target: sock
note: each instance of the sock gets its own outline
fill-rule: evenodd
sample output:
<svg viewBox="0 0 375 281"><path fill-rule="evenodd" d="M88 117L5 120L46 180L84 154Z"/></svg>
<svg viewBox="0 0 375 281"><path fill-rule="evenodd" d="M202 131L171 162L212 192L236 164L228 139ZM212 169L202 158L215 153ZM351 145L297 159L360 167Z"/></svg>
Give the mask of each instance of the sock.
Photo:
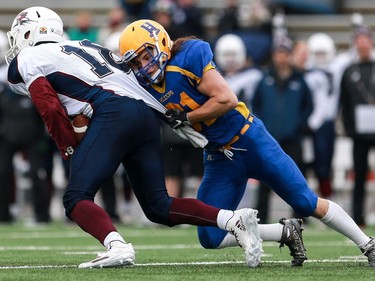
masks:
<svg viewBox="0 0 375 281"><path fill-rule="evenodd" d="M272 224L258 224L258 227L260 235L263 241L273 241L277 242L281 240L283 229L284 227L285 226L280 223L276 223Z"/></svg>
<svg viewBox="0 0 375 281"><path fill-rule="evenodd" d="M234 212L229 210L225 210L223 209L219 211L217 218L217 224L220 229L226 230L226 226L228 221L234 216ZM236 244L238 245L237 241ZM231 236L233 236L232 234Z"/></svg>
<svg viewBox="0 0 375 281"><path fill-rule="evenodd" d="M258 224L258 227L260 235L263 241L273 241L277 242L281 240L282 233L283 229L283 225L279 223L276 223L272 224ZM239 245L238 244L235 238L232 234L228 233L224 238L218 247L219 248L233 247L237 247ZM221 211L223 211L222 209L219 213L219 216Z"/></svg>
<svg viewBox="0 0 375 281"><path fill-rule="evenodd" d="M202 202L196 199L188 198L173 198L172 204L171 204L169 212L169 221L172 225L183 224L187 224L199 226L217 226L217 219L218 213L220 209L213 207Z"/></svg>
<svg viewBox="0 0 375 281"><path fill-rule="evenodd" d="M325 224L331 228L342 234L351 240L357 245L361 248L369 242L370 238L365 234L363 232L349 215L338 205L332 201L328 200L329 205L327 214L320 220Z"/></svg>
<svg viewBox="0 0 375 281"><path fill-rule="evenodd" d="M92 201L88 200L82 200L77 203L70 214L70 217L81 229L90 234L95 238L101 243L103 244L106 237L110 232L117 232L117 231L113 224L111 219L107 213L101 208Z"/></svg>
<svg viewBox="0 0 375 281"><path fill-rule="evenodd" d="M122 236L117 232L115 231L113 231L109 233L104 240L103 244L105 247L113 241L120 241L124 243L126 243Z"/></svg>

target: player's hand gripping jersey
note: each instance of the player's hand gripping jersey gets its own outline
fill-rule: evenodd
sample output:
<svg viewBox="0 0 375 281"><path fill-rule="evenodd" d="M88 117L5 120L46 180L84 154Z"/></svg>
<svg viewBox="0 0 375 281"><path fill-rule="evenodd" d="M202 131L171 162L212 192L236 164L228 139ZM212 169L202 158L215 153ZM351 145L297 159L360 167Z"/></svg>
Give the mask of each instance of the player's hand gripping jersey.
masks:
<svg viewBox="0 0 375 281"><path fill-rule="evenodd" d="M168 109L176 108L180 110L188 112L197 109L210 98L198 92L197 86L201 80L204 72L216 67L212 60L213 56L212 52L208 44L200 40L189 40L183 44L182 49L174 56L169 61L165 73L165 79L162 85L152 84L147 90L161 103ZM249 115L249 111L243 102L239 102L237 107L220 117L193 125L194 129L204 134L210 143L205 148L217 149L229 143L241 129Z"/></svg>
<svg viewBox="0 0 375 281"><path fill-rule="evenodd" d="M98 106L115 95L124 95L136 99L142 99L151 106L150 97L148 93L140 88L133 74L125 64L111 51L84 39L83 41L66 41L59 43L43 44L30 48L25 48L12 61L9 66L8 77L11 87L17 93L31 96L34 103L44 120L51 135L61 151L65 151L68 147L73 147L77 145L77 140L70 122L70 118L81 113L89 117ZM55 111L59 111L59 115L51 114Z"/></svg>

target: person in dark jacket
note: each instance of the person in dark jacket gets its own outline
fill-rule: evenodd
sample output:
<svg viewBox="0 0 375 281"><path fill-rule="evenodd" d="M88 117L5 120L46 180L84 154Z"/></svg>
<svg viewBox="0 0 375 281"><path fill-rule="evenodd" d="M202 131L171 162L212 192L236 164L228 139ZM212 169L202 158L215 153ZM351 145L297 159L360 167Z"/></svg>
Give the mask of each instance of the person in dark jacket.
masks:
<svg viewBox="0 0 375 281"><path fill-rule="evenodd" d="M302 73L293 68L291 63L293 43L289 37L282 37L275 40L272 52L272 66L265 73L257 88L252 102L254 113L262 119L266 127L270 133L279 143L285 152L294 160L301 171L303 171L302 146L302 141L308 118L312 112L313 108L312 95L303 77ZM258 202L259 218L261 222L265 223L268 218L270 188L261 182L259 189L258 196Z"/></svg>
<svg viewBox="0 0 375 281"><path fill-rule="evenodd" d="M51 219L49 210L52 191L45 178L41 176L44 166L43 166L47 153L47 144L48 138L44 124L31 101L28 97L15 94L9 87L6 82L0 78L0 168L0 223L10 223L15 219L10 212L10 206L16 200L15 195L16 183L14 177L15 168L13 164L13 158L18 152L22 155L30 165L25 176L30 179L31 187L31 199L34 210L34 218L36 223L49 223ZM0 73L8 69L5 63L0 68Z"/></svg>
<svg viewBox="0 0 375 281"><path fill-rule="evenodd" d="M364 212L366 175L368 171L368 154L371 147L375 147L375 59L372 55L373 47L372 31L368 27L360 26L354 33L354 41L358 56L357 61L348 66L344 72L341 83L341 97L340 103L342 110L342 117L344 128L346 133L353 141L353 161L355 178L354 191L352 201L353 218L356 223L363 228L366 225Z"/></svg>

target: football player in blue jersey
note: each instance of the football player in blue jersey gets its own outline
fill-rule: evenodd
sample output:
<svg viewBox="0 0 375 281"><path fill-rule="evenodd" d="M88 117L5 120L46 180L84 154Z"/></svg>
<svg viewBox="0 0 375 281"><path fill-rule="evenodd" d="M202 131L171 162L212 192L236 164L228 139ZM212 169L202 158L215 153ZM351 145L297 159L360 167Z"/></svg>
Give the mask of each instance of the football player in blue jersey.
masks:
<svg viewBox="0 0 375 281"><path fill-rule="evenodd" d="M8 81L12 89L17 93L29 96L43 119L48 130L64 157L70 159L70 173L68 185L63 198L66 215L106 247L107 251L93 260L79 265L80 268L127 266L134 264L135 256L133 247L118 232L107 213L93 201L98 190L115 172L120 164L123 164L132 184L134 192L145 214L151 221L169 226L180 224L187 224L218 227L234 234L245 253L246 260L248 267L257 267L260 262L262 246L257 224L256 210L247 208L237 211L225 210L210 206L196 199L174 198L169 196L166 189L160 150L160 138L159 121L155 113L151 108L166 111L156 100L150 99L150 95L139 84L128 66L113 52L87 40L79 41L63 41L63 24L60 17L52 10L42 7L31 7L20 12L16 17L8 34L10 48L5 57L9 64ZM91 119L85 132L85 126L74 128L70 120L80 113ZM75 133L86 133L80 142Z"/></svg>
<svg viewBox="0 0 375 281"><path fill-rule="evenodd" d="M180 38L172 42L164 28L157 22L145 19L133 22L126 27L120 36L119 47L124 60L132 69L141 85L154 97L169 110L165 114L166 120L173 129L185 126L191 126L206 137L209 141L204 150L204 177L198 192L198 199L220 208L236 210L243 195L248 179L253 178L264 182L298 213L306 217L313 216L319 219L328 226L352 240L368 258L370 266L375 267L375 240L364 233L341 207L332 201L320 198L311 190L302 174L295 164L266 130L261 120L252 114L243 102L238 102L237 98L219 72L213 60L213 54L208 43L193 37ZM262 240L278 241L289 246L293 257L292 265L301 265L306 258L300 232L300 221L281 219L280 224L258 225ZM198 226L198 235L202 246L206 248L217 248L237 245L234 237L215 227Z"/></svg>

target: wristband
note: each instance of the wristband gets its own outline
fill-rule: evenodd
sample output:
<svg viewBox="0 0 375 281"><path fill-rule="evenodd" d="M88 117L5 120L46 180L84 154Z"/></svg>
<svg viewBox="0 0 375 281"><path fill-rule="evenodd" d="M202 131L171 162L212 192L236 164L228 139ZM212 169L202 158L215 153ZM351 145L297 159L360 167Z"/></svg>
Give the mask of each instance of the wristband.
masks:
<svg viewBox="0 0 375 281"><path fill-rule="evenodd" d="M73 126L73 129L75 133L85 133L87 130L88 126L86 124L85 126L79 127L77 127Z"/></svg>

